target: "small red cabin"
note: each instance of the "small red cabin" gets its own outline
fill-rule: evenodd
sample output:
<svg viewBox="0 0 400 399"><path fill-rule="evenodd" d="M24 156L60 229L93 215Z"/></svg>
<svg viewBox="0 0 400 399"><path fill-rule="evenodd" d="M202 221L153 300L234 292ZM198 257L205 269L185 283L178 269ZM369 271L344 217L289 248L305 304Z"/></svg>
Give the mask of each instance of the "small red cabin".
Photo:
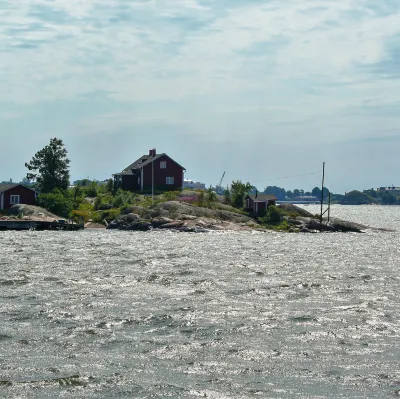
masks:
<svg viewBox="0 0 400 399"><path fill-rule="evenodd" d="M156 149L149 150L149 155L145 155L124 169L121 173L117 173L113 175L114 179L114 186L124 190L136 192L141 191L151 191L153 187L157 191L171 191L178 190L183 188L184 176L185 168L180 165L166 154L156 154Z"/></svg>
<svg viewBox="0 0 400 399"><path fill-rule="evenodd" d="M21 184L0 184L0 210L5 210L10 208L14 205L18 204L35 205L36 201L37 192Z"/></svg>
<svg viewBox="0 0 400 399"><path fill-rule="evenodd" d="M276 205L277 198L273 195L256 193L257 194L251 194L246 197L246 209L252 212L256 215L261 215L267 211L268 207L272 205Z"/></svg>

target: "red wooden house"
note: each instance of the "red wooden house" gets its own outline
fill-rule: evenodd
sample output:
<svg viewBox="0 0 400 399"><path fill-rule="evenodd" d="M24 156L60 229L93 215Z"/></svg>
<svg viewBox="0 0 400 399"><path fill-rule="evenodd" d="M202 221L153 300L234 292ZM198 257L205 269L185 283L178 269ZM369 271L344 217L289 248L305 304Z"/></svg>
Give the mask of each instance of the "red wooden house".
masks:
<svg viewBox="0 0 400 399"><path fill-rule="evenodd" d="M136 192L141 191L151 191L153 187L157 191L172 191L182 189L183 185L185 168L180 165L174 160L164 153L160 154L156 154L156 149L151 149L148 155L144 155L127 167L120 173L114 174L114 186L124 190Z"/></svg>
<svg viewBox="0 0 400 399"><path fill-rule="evenodd" d="M35 205L36 201L37 192L35 190L28 188L21 184L0 184L0 210L5 210L11 208L13 205L18 204Z"/></svg>
<svg viewBox="0 0 400 399"><path fill-rule="evenodd" d="M261 215L266 212L269 206L274 205L276 205L277 198L273 195L256 193L254 194L249 194L246 198L246 209L252 212L256 215Z"/></svg>

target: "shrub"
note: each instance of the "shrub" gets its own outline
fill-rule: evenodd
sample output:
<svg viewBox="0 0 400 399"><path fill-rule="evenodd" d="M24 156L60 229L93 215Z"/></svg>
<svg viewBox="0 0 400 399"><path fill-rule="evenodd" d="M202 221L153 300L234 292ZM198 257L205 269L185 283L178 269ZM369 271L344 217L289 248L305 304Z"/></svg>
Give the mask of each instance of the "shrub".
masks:
<svg viewBox="0 0 400 399"><path fill-rule="evenodd" d="M163 195L164 200L167 201L172 201L176 200L176 199L179 194L179 192L173 191L168 191L170 192L165 192Z"/></svg>
<svg viewBox="0 0 400 399"><path fill-rule="evenodd" d="M118 209L111 209L109 210L103 211L102 214L103 217L102 220L106 220L107 222L111 222L111 221L116 219L120 214L120 210Z"/></svg>
<svg viewBox="0 0 400 399"><path fill-rule="evenodd" d="M42 207L51 212L57 215L67 218L72 211L73 207L73 200L67 191L63 191L56 189L49 193L40 194L37 199L37 205Z"/></svg>
<svg viewBox="0 0 400 399"><path fill-rule="evenodd" d="M208 190L207 189L206 199L208 203L211 203L216 201L217 199L217 195L215 191L214 192L211 186L210 186Z"/></svg>
<svg viewBox="0 0 400 399"><path fill-rule="evenodd" d="M131 192L119 189L116 194L111 204L115 207L113 208L118 208L127 207L135 202L136 196L136 195Z"/></svg>
<svg viewBox="0 0 400 399"><path fill-rule="evenodd" d="M102 204L102 198L101 196L97 196L95 200L94 205L95 210L98 210Z"/></svg>
<svg viewBox="0 0 400 399"><path fill-rule="evenodd" d="M93 198L97 197L98 191L98 187L96 182L92 182L85 190L86 197Z"/></svg>
<svg viewBox="0 0 400 399"><path fill-rule="evenodd" d="M276 206L273 205L268 208L267 216L269 221L269 223L276 224L281 222L282 216L280 209Z"/></svg>

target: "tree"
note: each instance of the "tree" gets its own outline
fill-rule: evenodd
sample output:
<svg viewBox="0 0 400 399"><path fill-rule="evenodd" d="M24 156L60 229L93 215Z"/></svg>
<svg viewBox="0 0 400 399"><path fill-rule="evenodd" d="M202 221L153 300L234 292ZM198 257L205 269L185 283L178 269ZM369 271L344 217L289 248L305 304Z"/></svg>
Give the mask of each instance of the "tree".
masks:
<svg viewBox="0 0 400 399"><path fill-rule="evenodd" d="M62 141L56 138L52 138L49 144L41 150L37 152L30 162L25 164L29 171L26 177L29 180L35 180L37 184L36 185L41 191L43 193L48 193L57 188L65 191L69 185L69 167L70 161L67 157L67 151L64 146Z"/></svg>
<svg viewBox="0 0 400 399"><path fill-rule="evenodd" d="M295 197L299 197L300 195L300 190L299 189L295 189L293 192L293 194Z"/></svg>
<svg viewBox="0 0 400 399"><path fill-rule="evenodd" d="M264 191L265 194L269 194L274 195L279 199L277 200L285 200L286 196L286 192L285 189L275 186L268 186Z"/></svg>
<svg viewBox="0 0 400 399"><path fill-rule="evenodd" d="M243 183L240 181L233 181L231 187L231 202L234 207L241 208L244 206L244 201L246 196L248 195L252 188L252 185L249 183Z"/></svg>
<svg viewBox="0 0 400 399"><path fill-rule="evenodd" d="M311 195L319 199L321 198L321 189L318 187L314 187L311 193L313 194Z"/></svg>
<svg viewBox="0 0 400 399"><path fill-rule="evenodd" d="M227 188L224 193L224 199L226 204L231 204L231 193L229 189L230 188Z"/></svg>
<svg viewBox="0 0 400 399"><path fill-rule="evenodd" d="M37 200L37 204L42 207L55 214L56 215L64 217L68 217L72 211L73 207L73 201L72 197L68 194L68 190L63 192L56 188L53 192L49 193L43 193L38 196Z"/></svg>

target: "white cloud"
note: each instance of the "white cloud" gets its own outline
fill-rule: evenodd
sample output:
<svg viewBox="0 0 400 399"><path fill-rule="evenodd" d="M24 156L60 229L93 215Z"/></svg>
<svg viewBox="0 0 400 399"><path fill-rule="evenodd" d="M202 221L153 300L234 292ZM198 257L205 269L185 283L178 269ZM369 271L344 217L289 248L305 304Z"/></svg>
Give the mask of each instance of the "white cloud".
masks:
<svg viewBox="0 0 400 399"><path fill-rule="evenodd" d="M106 101L127 105L144 104L139 111L118 111L117 117L94 116L82 121L80 125L88 129L113 129L157 122L191 127L191 132L198 133L202 130L214 131L224 137L221 126L235 132L228 119L256 134L266 125L275 126L316 119L314 124L342 118L350 110L357 112L366 104L373 105L394 104L399 101L400 80L386 81L372 76L364 67L378 62L385 56L387 40L400 33L400 13L381 13L371 7L373 0L302 0L270 1L263 4L247 1L230 3L207 0L131 0L22 0L9 3L4 13L0 13L0 47L2 51L0 67L0 102L39 107L57 101L78 101L94 92L101 93ZM354 120L355 134L365 135L365 123ZM344 137L350 129L347 117L343 125ZM146 110L146 103L163 102L168 105L149 106ZM320 133L311 127L308 135L313 138Z"/></svg>

